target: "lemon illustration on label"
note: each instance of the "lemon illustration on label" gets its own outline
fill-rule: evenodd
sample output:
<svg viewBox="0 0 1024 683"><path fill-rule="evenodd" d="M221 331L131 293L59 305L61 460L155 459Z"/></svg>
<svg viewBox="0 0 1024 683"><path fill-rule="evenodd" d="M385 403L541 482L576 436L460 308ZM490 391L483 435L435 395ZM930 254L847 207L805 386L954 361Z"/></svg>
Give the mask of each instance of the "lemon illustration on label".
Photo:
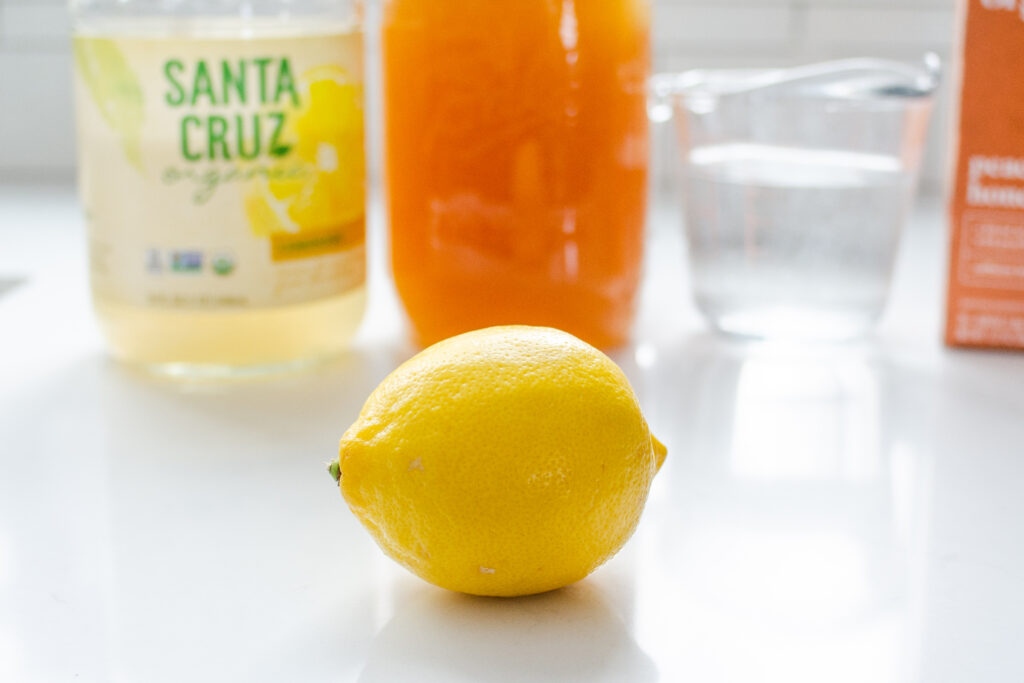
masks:
<svg viewBox="0 0 1024 683"><path fill-rule="evenodd" d="M136 75L113 40L79 37L74 40L74 59L83 81L105 122L119 135L125 155L133 166L143 171L140 141L144 118L144 103L142 89Z"/></svg>
<svg viewBox="0 0 1024 683"><path fill-rule="evenodd" d="M282 138L292 146L277 156L266 177L254 180L245 200L245 211L254 234L271 238L275 260L316 255L355 246L364 239L365 163L364 159L363 90L361 83L349 77L345 70L335 66L320 66L302 75L302 106L288 118Z"/></svg>

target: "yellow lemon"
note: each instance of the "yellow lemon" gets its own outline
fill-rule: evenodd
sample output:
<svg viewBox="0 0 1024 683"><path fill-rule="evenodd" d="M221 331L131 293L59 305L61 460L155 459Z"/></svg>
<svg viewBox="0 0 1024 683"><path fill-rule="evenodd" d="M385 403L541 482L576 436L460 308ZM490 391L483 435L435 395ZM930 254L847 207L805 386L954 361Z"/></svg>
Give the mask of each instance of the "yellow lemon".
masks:
<svg viewBox="0 0 1024 683"><path fill-rule="evenodd" d="M551 328L513 326L484 329L454 337L428 348L395 370L370 396L358 418L341 439L339 460L330 467L350 508L388 555L422 578L444 588L477 595L516 596L552 590L579 581L616 553L635 531L652 481L665 456L665 448L653 438L626 377L611 359L575 337Z"/></svg>
<svg viewBox="0 0 1024 683"><path fill-rule="evenodd" d="M301 78L303 107L288 118L282 140L294 145L294 153L285 155L271 167L271 179L255 182L246 200L245 209L254 233L261 236L282 232L298 233L307 232L340 231L344 225L362 220L365 200L363 85L338 66L321 66L304 73Z"/></svg>

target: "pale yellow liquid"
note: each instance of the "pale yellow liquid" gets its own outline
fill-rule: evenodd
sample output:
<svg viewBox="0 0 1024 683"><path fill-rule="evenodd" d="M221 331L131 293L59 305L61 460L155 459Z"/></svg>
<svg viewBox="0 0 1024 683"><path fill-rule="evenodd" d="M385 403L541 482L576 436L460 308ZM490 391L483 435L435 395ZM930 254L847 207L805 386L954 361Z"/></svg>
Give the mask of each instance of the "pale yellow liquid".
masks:
<svg viewBox="0 0 1024 683"><path fill-rule="evenodd" d="M163 373L189 375L247 374L292 369L340 354L357 330L365 308L366 288L361 287L344 294L308 303L275 308L250 309L234 312L162 309L129 305L94 294L94 307L111 352L118 358Z"/></svg>

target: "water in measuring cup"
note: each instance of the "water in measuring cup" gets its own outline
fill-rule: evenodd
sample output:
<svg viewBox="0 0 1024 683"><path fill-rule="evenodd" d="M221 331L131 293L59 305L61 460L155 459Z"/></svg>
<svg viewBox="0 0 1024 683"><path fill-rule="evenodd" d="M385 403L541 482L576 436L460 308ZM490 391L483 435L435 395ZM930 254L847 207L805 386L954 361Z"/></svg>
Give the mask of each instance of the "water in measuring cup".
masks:
<svg viewBox="0 0 1024 683"><path fill-rule="evenodd" d="M884 308L901 229L912 203L914 178L894 156L745 144L699 147L691 151L684 177L688 239L694 292L698 306L718 330L741 335L768 338L841 339L858 337L869 330Z"/></svg>

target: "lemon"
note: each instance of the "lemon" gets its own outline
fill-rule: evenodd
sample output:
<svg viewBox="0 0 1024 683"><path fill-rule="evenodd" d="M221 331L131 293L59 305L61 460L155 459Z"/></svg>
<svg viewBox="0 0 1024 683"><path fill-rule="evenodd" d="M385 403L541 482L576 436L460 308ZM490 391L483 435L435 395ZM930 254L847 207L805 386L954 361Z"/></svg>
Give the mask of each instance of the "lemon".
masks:
<svg viewBox="0 0 1024 683"><path fill-rule="evenodd" d="M278 232L296 232L329 230L360 219L364 213L365 183L363 85L339 67L327 64L310 70L301 76L303 106L288 118L282 139L294 143L294 154L288 154L272 165L273 179L258 182L246 198L245 210L254 234L264 236ZM295 173L296 164L302 173Z"/></svg>
<svg viewBox="0 0 1024 683"><path fill-rule="evenodd" d="M370 396L358 418L341 439L339 460L330 467L350 508L388 555L422 578L444 588L477 595L516 596L552 590L579 581L616 553L635 531L651 484L667 452L651 435L627 378L609 357L567 333L548 328L513 326L484 329L454 337L428 348L395 370Z"/></svg>

